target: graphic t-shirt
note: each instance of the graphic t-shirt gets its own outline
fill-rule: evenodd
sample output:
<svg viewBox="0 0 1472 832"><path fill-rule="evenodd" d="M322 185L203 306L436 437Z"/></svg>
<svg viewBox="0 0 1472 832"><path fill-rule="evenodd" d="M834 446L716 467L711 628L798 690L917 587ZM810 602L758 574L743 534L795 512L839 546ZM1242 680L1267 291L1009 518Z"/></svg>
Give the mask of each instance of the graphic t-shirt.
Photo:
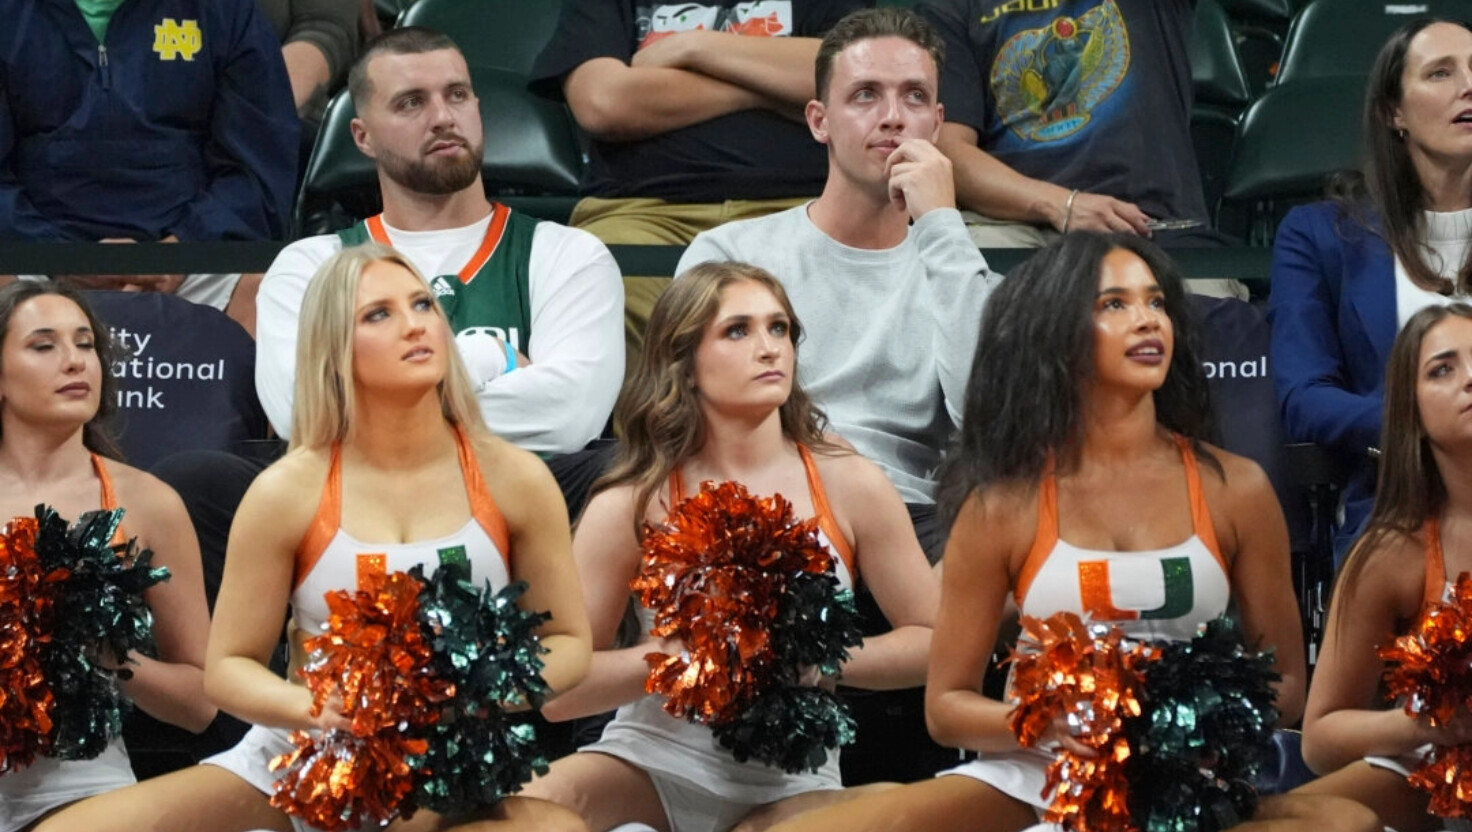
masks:
<svg viewBox="0 0 1472 832"><path fill-rule="evenodd" d="M645 139L626 142L591 141L589 171L582 188L585 195L608 198L653 197L676 202L716 202L728 199L772 199L819 194L827 174L826 150L813 140L806 126L763 108L725 115ZM628 63L639 49L678 32L701 29L761 37L820 37L843 15L864 5L863 0L757 0L693 3L646 0L565 0L556 30L532 69L531 91L563 101L562 84L567 75L588 60L607 56Z"/></svg>
<svg viewBox="0 0 1472 832"><path fill-rule="evenodd" d="M947 59L939 90L947 120L976 128L982 149L1026 176L1134 202L1153 218L1207 219L1190 133L1191 76L1187 47L1195 0L923 0L918 10L936 27L947 44Z"/></svg>

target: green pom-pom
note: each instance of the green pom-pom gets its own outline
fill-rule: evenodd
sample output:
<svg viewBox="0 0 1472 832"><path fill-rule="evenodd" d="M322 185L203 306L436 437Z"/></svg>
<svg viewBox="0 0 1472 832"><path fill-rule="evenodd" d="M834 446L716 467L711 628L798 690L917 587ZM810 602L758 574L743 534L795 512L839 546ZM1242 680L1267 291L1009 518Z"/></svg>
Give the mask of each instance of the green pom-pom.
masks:
<svg viewBox="0 0 1472 832"><path fill-rule="evenodd" d="M826 762L829 751L854 741L856 727L845 703L826 689L797 685L800 668L817 667L826 675L835 675L848 655L847 649L863 643L852 592L841 588L833 574L802 572L788 578L771 630L775 654L775 683L759 693L731 719L712 726L713 736L740 762L755 760L791 773L817 770Z"/></svg>
<svg viewBox="0 0 1472 832"><path fill-rule="evenodd" d="M446 564L425 580L421 566L410 571L426 585L420 594L421 620L434 652L434 673L454 683L455 695L439 722L429 730L427 754L411 763L423 772L417 789L418 804L441 814L455 816L492 804L519 789L536 774L546 772L548 764L538 747L533 727L505 710L506 705L540 705L548 694L536 631L551 615L524 611L516 603L527 588L524 582L514 583L498 592L472 585L465 568Z"/></svg>
<svg viewBox="0 0 1472 832"><path fill-rule="evenodd" d="M855 737L856 725L845 704L833 694L821 688L783 685L757 696L731 720L712 727L716 740L730 751L738 763L754 759L792 774L819 769L827 760L829 750L851 743Z"/></svg>
<svg viewBox="0 0 1472 832"><path fill-rule="evenodd" d="M137 549L134 541L116 549L111 542L124 512L120 509L85 513L71 528L51 508L37 506L39 527L34 548L46 569L65 568L70 572L58 591L51 638L41 657L48 681L55 691L54 736L50 756L73 760L96 758L121 731L123 714L130 704L116 682L132 676L128 668L109 669L100 662L104 654L120 658L134 652L155 654L151 613L142 597L146 589L168 578L167 568L150 568L151 551Z"/></svg>
<svg viewBox="0 0 1472 832"><path fill-rule="evenodd" d="M1244 647L1240 630L1233 620L1223 617L1207 623L1192 641L1162 644L1159 658L1147 667L1140 716L1126 721L1124 731L1134 752L1125 766L1130 785L1130 812L1141 832L1219 832L1253 817L1258 797L1251 781L1274 760L1273 733L1278 715L1274 707L1276 673L1271 652L1251 652Z"/></svg>

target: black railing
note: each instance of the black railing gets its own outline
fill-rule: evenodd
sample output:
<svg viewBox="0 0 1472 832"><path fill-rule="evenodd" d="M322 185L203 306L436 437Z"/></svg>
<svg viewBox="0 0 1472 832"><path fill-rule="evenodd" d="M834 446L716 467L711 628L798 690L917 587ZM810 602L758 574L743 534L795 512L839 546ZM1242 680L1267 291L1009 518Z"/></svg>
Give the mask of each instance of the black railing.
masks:
<svg viewBox="0 0 1472 832"><path fill-rule="evenodd" d="M0 274L178 274L212 272L265 272L285 243L273 242L203 242L199 243L117 245L66 243L0 243ZM1173 249L1170 253L1186 278L1230 278L1246 283L1254 298L1267 298L1271 249L1255 247ZM614 245L609 247L625 275L672 276L684 247L677 246ZM1033 253L1027 249L988 249L983 251L991 267L1006 274Z"/></svg>

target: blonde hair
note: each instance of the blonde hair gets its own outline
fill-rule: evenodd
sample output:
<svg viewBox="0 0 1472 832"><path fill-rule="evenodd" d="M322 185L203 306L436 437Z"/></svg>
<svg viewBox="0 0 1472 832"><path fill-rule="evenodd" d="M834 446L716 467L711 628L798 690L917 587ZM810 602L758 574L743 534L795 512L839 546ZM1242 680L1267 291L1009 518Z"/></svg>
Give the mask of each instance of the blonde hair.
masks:
<svg viewBox="0 0 1472 832"><path fill-rule="evenodd" d="M634 373L621 392L612 415L620 443L615 457L605 474L593 485L590 496L625 483L633 484L636 492L634 522L638 534L652 497L681 463L700 450L705 441L705 419L694 385L695 355L707 328L718 313L723 291L738 282L754 282L771 292L788 317L795 366L802 328L783 286L772 274L758 267L738 262L705 262L681 273L661 295L651 312L642 349ZM823 437L827 419L794 379L788 398L778 409L784 435L814 450L832 454L844 451Z"/></svg>
<svg viewBox="0 0 1472 832"><path fill-rule="evenodd" d="M390 247L372 243L343 249L324 262L313 277L300 310L296 360L296 372L290 449L319 448L344 440L351 432L354 424L353 369L353 349L358 287L369 264L386 261L403 267L431 292L428 282L407 258ZM456 348L449 349L446 376L438 385L441 410L447 421L462 428L474 439L488 434L467 373ZM437 314L444 316L436 303Z"/></svg>

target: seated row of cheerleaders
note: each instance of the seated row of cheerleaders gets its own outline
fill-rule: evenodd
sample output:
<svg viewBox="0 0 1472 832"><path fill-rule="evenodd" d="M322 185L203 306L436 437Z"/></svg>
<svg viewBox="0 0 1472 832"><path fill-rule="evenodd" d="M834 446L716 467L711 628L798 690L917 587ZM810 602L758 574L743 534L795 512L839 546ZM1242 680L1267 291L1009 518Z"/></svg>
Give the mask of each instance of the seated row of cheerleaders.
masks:
<svg viewBox="0 0 1472 832"><path fill-rule="evenodd" d="M801 328L777 277L741 263L704 264L677 278L652 312L642 358L614 413L621 446L572 530L553 479L538 459L492 436L482 422L443 315L422 276L390 248L348 248L323 266L304 302L291 449L254 482L233 523L220 595L209 622L196 547L179 497L149 476L111 459L96 424L108 395L106 331L73 292L47 283L19 283L0 292L0 509L23 517L41 500L69 519L99 508L127 507L124 527L173 577L149 589L159 658L130 653L122 693L156 719L198 731L222 710L254 726L234 748L180 771L134 783L121 742L84 761L37 755L29 765L0 769L0 829L13 830L303 830L315 828L606 830L629 824L659 830L1020 830L1056 816L1050 762L1096 767L1118 748L1088 741L1079 712L1045 714L1026 747L1011 727L1015 687L999 702L980 687L1010 605L1038 620L1069 611L1137 644L1191 641L1206 623L1231 614L1247 645L1268 650L1278 726L1302 724L1304 757L1321 778L1291 793L1234 800L1235 814L1184 802L1170 826L1128 819L1151 789L1136 781L1120 826L1072 815L1072 828L1378 830L1443 828L1407 775L1437 749L1472 741L1472 718L1412 716L1377 693L1384 664L1376 652L1472 567L1472 306L1435 306L1416 315L1398 338L1388 370L1385 453L1375 518L1340 579L1313 687L1308 689L1283 516L1264 473L1252 462L1207 444L1208 393L1178 273L1158 248L1136 237L1072 233L1040 252L1003 282L987 305L965 404L964 426L939 475L942 512L951 530L940 568L927 565L900 497L877 467L851 451L796 382ZM498 801L376 816L304 814L272 762L314 738L351 737L361 728L360 688L303 684L323 664L320 634L346 620L337 598L368 597L417 566L420 581L453 565L495 591L524 581L518 609L535 613L547 719L561 721L617 710L598 738ZM666 710L666 695L650 692L652 663L696 706L734 697L721 685L759 665L724 660L767 637L740 606L760 603L720 570L674 588L647 571L655 549L672 562L767 522L773 505L701 483L740 483L751 496L783 495L830 573L829 600L863 583L892 627L852 648L840 669L815 659L773 671L807 703L834 685L880 690L925 686L925 718L934 740L971 758L929 780L841 788L835 748L794 767L735 756L729 734ZM332 770L317 787L389 791L398 780L363 754ZM285 679L267 667L287 615L291 652ZM523 698L457 705L462 715L514 709ZM666 601L652 609L631 601L631 581ZM718 665L728 673L704 688L690 682Z"/></svg>

